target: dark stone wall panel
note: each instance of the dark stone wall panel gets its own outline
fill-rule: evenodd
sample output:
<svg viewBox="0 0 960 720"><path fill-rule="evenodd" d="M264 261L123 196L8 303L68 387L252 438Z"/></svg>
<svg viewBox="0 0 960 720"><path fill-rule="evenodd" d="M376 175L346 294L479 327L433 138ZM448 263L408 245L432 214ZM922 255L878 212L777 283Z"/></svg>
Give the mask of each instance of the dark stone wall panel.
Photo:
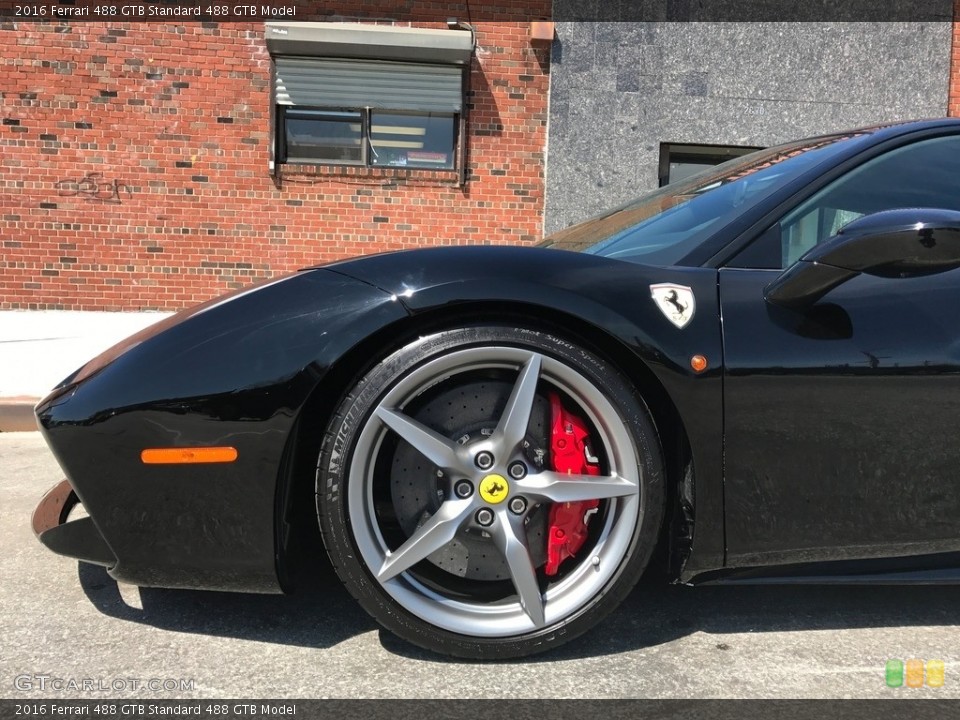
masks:
<svg viewBox="0 0 960 720"><path fill-rule="evenodd" d="M767 146L806 136L882 122L946 115L951 43L950 22L824 23L558 22L553 51L547 181L546 232L553 232L656 187L660 142Z"/></svg>

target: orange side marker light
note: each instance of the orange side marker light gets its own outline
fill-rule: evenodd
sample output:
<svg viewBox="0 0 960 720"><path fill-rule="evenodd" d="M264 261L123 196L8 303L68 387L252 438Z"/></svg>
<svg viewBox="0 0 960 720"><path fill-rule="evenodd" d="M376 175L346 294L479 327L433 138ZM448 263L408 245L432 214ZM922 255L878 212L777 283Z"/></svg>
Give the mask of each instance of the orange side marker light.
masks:
<svg viewBox="0 0 960 720"><path fill-rule="evenodd" d="M141 453L141 461L145 464L187 464L210 463L223 463L234 462L238 456L237 450L232 447L194 447L192 448L158 448L144 449Z"/></svg>
<svg viewBox="0 0 960 720"><path fill-rule="evenodd" d="M697 354L692 356L690 359L690 366L695 372L700 373L704 371L708 366L707 358L702 355Z"/></svg>

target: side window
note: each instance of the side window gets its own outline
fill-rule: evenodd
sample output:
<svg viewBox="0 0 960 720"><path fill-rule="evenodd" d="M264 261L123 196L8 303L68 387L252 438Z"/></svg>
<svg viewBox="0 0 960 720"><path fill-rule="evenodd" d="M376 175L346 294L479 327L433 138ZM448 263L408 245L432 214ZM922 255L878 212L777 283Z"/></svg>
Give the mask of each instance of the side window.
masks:
<svg viewBox="0 0 960 720"><path fill-rule="evenodd" d="M783 217L777 225L769 229L730 262L732 267L775 267L776 258L780 259L779 268L786 268L817 244L827 240L846 224L864 215L890 209L909 207L933 207L960 210L960 137L943 137L918 142L890 151L859 166L839 178L806 200Z"/></svg>
<svg viewBox="0 0 960 720"><path fill-rule="evenodd" d="M825 203L811 207L805 206L800 214L793 214L781 222L780 242L781 246L782 267L787 267L817 244L834 235L845 224L864 215L854 210L832 207Z"/></svg>

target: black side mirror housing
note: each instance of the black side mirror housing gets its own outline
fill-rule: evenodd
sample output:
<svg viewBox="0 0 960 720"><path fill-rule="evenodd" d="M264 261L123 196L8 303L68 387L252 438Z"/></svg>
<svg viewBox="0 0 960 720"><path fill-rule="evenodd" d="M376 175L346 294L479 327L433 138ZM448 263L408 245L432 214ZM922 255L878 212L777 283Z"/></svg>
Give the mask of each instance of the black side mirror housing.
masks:
<svg viewBox="0 0 960 720"><path fill-rule="evenodd" d="M944 272L960 267L960 211L931 208L905 208L884 211L864 216L845 225L835 236L811 249L764 289L764 297L770 303L784 307L798 309L811 306L837 286L862 273L874 276L892 278L913 277Z"/></svg>

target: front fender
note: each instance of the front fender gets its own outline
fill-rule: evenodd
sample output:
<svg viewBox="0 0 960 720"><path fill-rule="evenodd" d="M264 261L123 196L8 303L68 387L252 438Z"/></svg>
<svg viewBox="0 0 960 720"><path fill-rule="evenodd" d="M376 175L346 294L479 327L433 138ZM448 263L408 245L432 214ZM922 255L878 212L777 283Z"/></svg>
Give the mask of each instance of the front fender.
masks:
<svg viewBox="0 0 960 720"><path fill-rule="evenodd" d="M91 361L36 408L43 433L85 508L118 561L109 571L116 579L141 585L264 591L278 590L275 562L275 492L285 442L301 407L339 358L364 337L404 318L408 311L393 297L364 283L324 269L297 273L178 314ZM230 446L238 450L235 462L208 464L148 465L140 461L143 448Z"/></svg>
<svg viewBox="0 0 960 720"><path fill-rule="evenodd" d="M644 374L636 371L639 364L654 375L681 418L690 443L696 472L696 526L692 552L683 575L724 566L722 443L722 346L716 270L707 268L653 267L588 254L527 247L499 246L443 248L365 257L331 266L334 270L365 281L400 299L412 315L477 306L522 308L536 316L538 310L580 319L628 349L630 360L624 371L636 378ZM674 283L690 287L697 303L694 316L681 330L672 324L651 299L651 284ZM697 373L691 367L692 355L703 355L709 361L707 371Z"/></svg>

